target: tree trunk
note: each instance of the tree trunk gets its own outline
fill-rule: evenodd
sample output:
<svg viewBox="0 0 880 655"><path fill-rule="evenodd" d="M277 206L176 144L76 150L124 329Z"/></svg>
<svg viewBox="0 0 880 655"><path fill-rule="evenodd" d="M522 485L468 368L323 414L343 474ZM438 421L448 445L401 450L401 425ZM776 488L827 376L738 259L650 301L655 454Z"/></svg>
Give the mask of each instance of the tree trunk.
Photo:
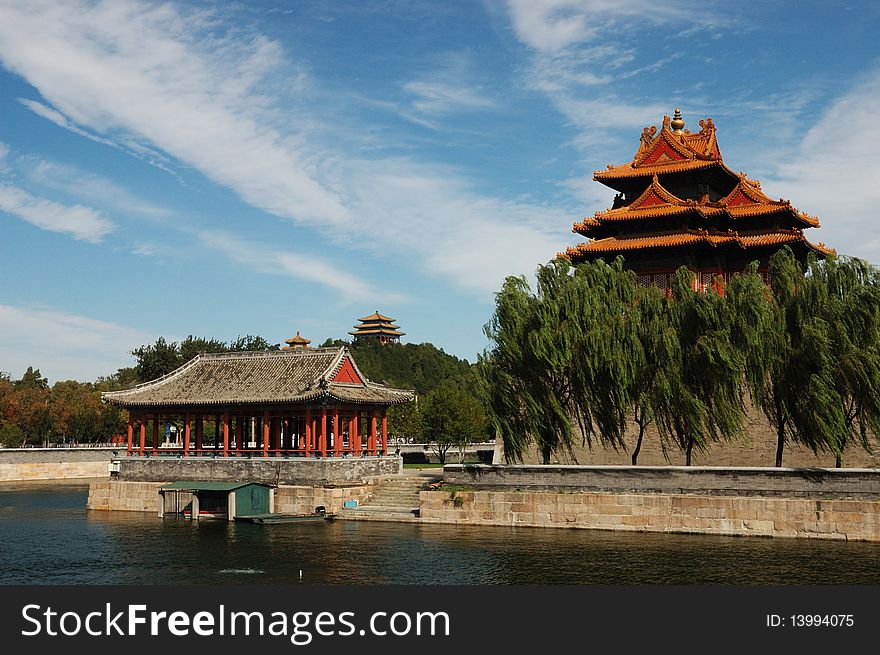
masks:
<svg viewBox="0 0 880 655"><path fill-rule="evenodd" d="M547 445L541 447L542 463L545 465L549 465L551 456L551 448Z"/></svg>
<svg viewBox="0 0 880 655"><path fill-rule="evenodd" d="M836 460L835 467L838 468L842 468L843 461L843 457L841 453L836 455Z"/></svg>
<svg viewBox="0 0 880 655"><path fill-rule="evenodd" d="M686 451L686 466L692 466L692 452L694 444L694 441L692 437L689 436Z"/></svg>
<svg viewBox="0 0 880 655"><path fill-rule="evenodd" d="M784 428L781 424L777 429L777 445L775 465L778 468L782 467L783 456L783 452L785 441L785 435Z"/></svg>
<svg viewBox="0 0 880 655"><path fill-rule="evenodd" d="M644 427L640 422L639 427L639 433L637 443L631 457L632 465L635 466L637 465L637 460L640 450L642 443L645 430L645 425Z"/></svg>
<svg viewBox="0 0 880 655"><path fill-rule="evenodd" d="M785 439L785 417L781 399L777 390L774 386L774 400L777 429L777 446L775 466L782 467L782 462Z"/></svg>

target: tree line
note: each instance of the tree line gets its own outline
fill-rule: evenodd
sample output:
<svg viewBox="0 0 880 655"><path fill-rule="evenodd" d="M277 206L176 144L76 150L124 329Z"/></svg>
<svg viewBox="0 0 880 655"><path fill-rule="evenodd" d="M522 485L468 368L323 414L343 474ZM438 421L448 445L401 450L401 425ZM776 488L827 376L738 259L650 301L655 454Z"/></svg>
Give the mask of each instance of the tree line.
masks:
<svg viewBox="0 0 880 655"><path fill-rule="evenodd" d="M507 459L518 462L529 449L536 446L546 464L554 453L571 454L576 443L624 449L627 420L632 419L639 431L630 458L634 466L649 426L656 427L664 454L671 448L682 450L689 466L695 451L706 453L713 443L745 439L746 399L762 410L777 433L776 466L782 466L785 444L800 443L816 453L831 452L842 467L845 448L854 441L870 452L880 431L880 271L861 260L850 258L809 259L803 268L786 246L769 261L769 287L754 265L725 284L720 277L706 292L693 290L693 274L682 266L676 273L669 298L659 288L639 285L635 273L625 270L622 258L610 263L599 260L574 266L562 257L538 268L535 293L523 277L509 277L497 295L494 316L484 329L492 344L478 359L478 391L495 432L503 439Z"/></svg>
<svg viewBox="0 0 880 655"><path fill-rule="evenodd" d="M26 445L47 446L63 442L90 443L105 443L114 435L121 434L126 427L127 415L115 407L101 402L100 393L111 389L111 383L106 379L93 383L70 381L59 381L50 387L46 378L42 377L39 370L29 366L21 379L13 380L8 373L0 373L0 445L7 447L21 447Z"/></svg>
<svg viewBox="0 0 880 655"><path fill-rule="evenodd" d="M22 379L13 381L9 374L0 373L0 445L11 447L69 442L89 443L104 442L126 430L127 412L100 402L100 392L127 389L170 373L200 353L206 353L279 350L279 344L271 344L264 337L249 335L227 342L213 338L190 335L179 342L160 337L153 343L140 345L130 351L136 362L92 383L70 381L58 382L50 388L38 369L28 368ZM414 389L417 402L390 407L389 428L391 439L433 443L442 461L450 450L457 448L462 451L469 444L489 437L486 415L474 392L476 381L473 365L429 344L382 344L372 341L351 343L329 339L322 346L347 346L365 375L371 380L399 388Z"/></svg>

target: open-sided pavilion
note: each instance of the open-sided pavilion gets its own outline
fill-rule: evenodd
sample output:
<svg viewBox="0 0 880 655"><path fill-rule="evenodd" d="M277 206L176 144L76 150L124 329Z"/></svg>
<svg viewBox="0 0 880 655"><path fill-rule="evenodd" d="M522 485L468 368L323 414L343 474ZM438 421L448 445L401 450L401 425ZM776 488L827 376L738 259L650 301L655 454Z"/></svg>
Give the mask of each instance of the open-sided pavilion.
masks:
<svg viewBox="0 0 880 655"><path fill-rule="evenodd" d="M186 457L233 457L237 456L288 457L349 457L387 455L387 410L389 406L410 401L414 398L413 392L389 387L369 381L358 368L346 347L332 348L302 348L283 351L201 354L171 373L128 390L103 393L103 400L127 409L129 413L127 449L129 457L168 454L165 448L160 449L160 424L182 423L182 445L175 450Z"/></svg>

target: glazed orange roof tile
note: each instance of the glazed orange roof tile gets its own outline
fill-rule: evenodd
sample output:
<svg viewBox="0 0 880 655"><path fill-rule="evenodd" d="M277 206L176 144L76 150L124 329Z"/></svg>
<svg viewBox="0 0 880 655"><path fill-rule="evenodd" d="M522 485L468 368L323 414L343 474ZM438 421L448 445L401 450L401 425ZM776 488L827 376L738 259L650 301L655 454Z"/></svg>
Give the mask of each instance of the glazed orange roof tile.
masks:
<svg viewBox="0 0 880 655"><path fill-rule="evenodd" d="M565 254L569 257L604 252L618 252L654 248L664 248L700 244L715 246L730 244L744 248L748 248L797 242L802 242L812 249L823 254L833 254L834 251L821 244L816 245L808 242L800 230L778 230L741 235L734 231L723 233L712 233L705 230L686 230L682 231L627 237L611 237L590 241L568 248Z"/></svg>
<svg viewBox="0 0 880 655"><path fill-rule="evenodd" d="M651 126L644 128L640 141L640 148L630 163L616 166L609 165L606 170L595 171L594 179L598 181L609 180L624 177L634 177L697 170L714 166L719 166L732 173L724 164L715 133L715 127L711 117L700 121L701 132L695 133L681 129L685 123L677 109L674 121L664 115L661 129Z"/></svg>
<svg viewBox="0 0 880 655"><path fill-rule="evenodd" d="M662 186L655 174L651 183L641 195L630 204L595 213L594 217L586 218L574 225L573 231L582 233L607 222L659 218L695 212L704 217L715 216L725 214L733 219L773 214L781 211L790 213L799 222L805 226L819 227L819 219L797 210L786 200L773 201L760 190L760 183L749 179L740 173L740 179L736 187L724 198L716 202L711 201L705 196L698 200L678 198Z"/></svg>

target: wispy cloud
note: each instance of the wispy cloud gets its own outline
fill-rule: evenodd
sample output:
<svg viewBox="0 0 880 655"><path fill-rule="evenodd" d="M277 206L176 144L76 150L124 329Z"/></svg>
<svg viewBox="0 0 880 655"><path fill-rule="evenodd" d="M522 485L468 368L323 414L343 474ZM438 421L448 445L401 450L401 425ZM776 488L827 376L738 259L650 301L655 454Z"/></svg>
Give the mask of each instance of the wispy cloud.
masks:
<svg viewBox="0 0 880 655"><path fill-rule="evenodd" d="M29 109L36 114L48 120L58 126L68 130L78 135L93 141L116 148L121 147L113 141L98 136L80 128L72 123L61 113L43 104L33 100L22 98L17 98L18 102Z"/></svg>
<svg viewBox="0 0 880 655"><path fill-rule="evenodd" d="M118 368L132 365L132 360L124 355L137 346L154 341L158 335L151 334L121 325L61 311L48 307L16 306L0 304L0 331L3 335L0 345L0 360L3 368L17 377L29 366L37 368L52 382L66 379L93 380L100 376L115 372Z"/></svg>
<svg viewBox="0 0 880 655"><path fill-rule="evenodd" d="M70 234L76 239L94 243L100 242L103 236L115 229L115 225L100 212L92 208L80 205L68 206L49 200L37 197L15 186L0 183L0 210L20 218L42 229L54 232Z"/></svg>
<svg viewBox="0 0 880 655"><path fill-rule="evenodd" d="M84 170L76 166L50 161L39 157L27 156L21 158L21 168L31 184L61 192L122 214L136 214L143 217L155 219L166 219L175 215L170 209L150 203L135 195L106 177Z"/></svg>
<svg viewBox="0 0 880 655"><path fill-rule="evenodd" d="M255 86L271 72L284 73L292 68L278 43L260 35L218 31L209 13L193 11L185 14L169 5L151 5L125 0L97 3L74 2L64 3L35 0L0 6L0 55L9 69L24 76L59 113L74 123L102 135L116 132L146 146L159 149L197 169L216 182L232 189L247 202L277 215L307 222L345 222L350 215L337 196L316 180L312 155L302 141L286 137L278 129L291 119L279 113L276 101Z"/></svg>
<svg viewBox="0 0 880 655"><path fill-rule="evenodd" d="M532 51L532 62L526 70L526 84L544 93L578 133L572 142L582 149L592 148L597 142L613 140L615 134L608 132L617 128L635 129L644 126L646 116L658 117L670 111L668 97L660 101L634 95L628 101L605 89L611 83L655 71L681 57L681 53L673 53L659 61L639 64L638 37L654 27L671 25L710 29L720 23L714 12L699 4L685 0L508 0L506 4L513 29L520 41Z"/></svg>
<svg viewBox="0 0 880 655"><path fill-rule="evenodd" d="M0 56L7 67L25 77L51 106L74 123L113 140L121 135L165 152L235 192L248 204L313 229L343 248L367 250L418 273L441 276L459 286L483 294L491 292L505 275L529 272L558 251L572 221L565 211L523 198L496 198L478 191L467 176L453 169L429 165L417 159L355 159L351 148L327 135L357 131L357 124L322 130L321 110L302 101L303 83L287 84L301 70L289 60L278 43L242 27L224 31L217 15L125 0L108 3L32 1L0 7ZM428 122L440 112L491 107L492 101L473 84L456 87L454 71L467 64L453 57L440 64L438 76L409 80L409 90ZM272 270L367 294L376 293L359 279L347 279L332 267L279 252ZM260 259L237 254L240 262L251 267L262 266Z"/></svg>
<svg viewBox="0 0 880 655"><path fill-rule="evenodd" d="M130 137L121 135L122 144L113 140L101 137L79 127L58 111L39 102L24 98L17 98L18 102L40 116L60 127L97 143L112 147L142 159L148 163L170 174L183 184L183 180L178 173L167 164L168 158L150 148L146 147Z"/></svg>
<svg viewBox="0 0 880 655"><path fill-rule="evenodd" d="M766 193L788 197L799 209L818 215L822 223L822 229L809 231L808 238L823 241L843 254L862 257L880 265L880 240L877 229L877 209L880 205L880 189L876 182L880 175L880 163L876 154L880 149L880 135L876 128L876 108L880 102L880 68L876 67L827 108L803 137L793 157L784 162L773 176L765 177L763 187Z"/></svg>
<svg viewBox="0 0 880 655"><path fill-rule="evenodd" d="M715 20L695 3L676 0L508 0L507 4L514 28L521 41L540 52L558 52L571 46L593 40L605 33L616 33L610 28L622 21L627 21L627 27L631 28L635 18L640 25L676 22L690 24L715 25Z"/></svg>
<svg viewBox="0 0 880 655"><path fill-rule="evenodd" d="M469 181L443 168L406 159L394 160L386 159L379 168L368 161L352 161L340 169L340 174L355 206L359 207L367 225L381 225L385 241L365 241L361 247L372 249L375 256L382 256L383 244L392 243L395 247L395 256L389 267L393 274L395 264L412 269L417 267L442 276L461 287L484 295L498 289L505 275L532 273L538 263L552 258L560 249L560 237L564 237L570 232L571 216L561 208L543 204L528 198L504 199L485 196L474 189Z"/></svg>
<svg viewBox="0 0 880 655"><path fill-rule="evenodd" d="M4 143L0 141L0 173L4 173L8 172L9 168L6 159L9 153L9 147Z"/></svg>
<svg viewBox="0 0 880 655"><path fill-rule="evenodd" d="M440 81L414 81L404 84L404 90L413 97L412 106L418 111L430 114L442 114L464 110L481 109L494 106L494 102L487 97L479 94L476 90L463 87L459 84Z"/></svg>
<svg viewBox="0 0 880 655"><path fill-rule="evenodd" d="M345 300L356 299L370 301L381 299L388 302L399 302L401 297L392 293L375 289L357 275L345 272L341 268L313 255L292 252L287 249L282 250L268 244L251 241L230 233L213 231L192 231L203 246L223 253L236 262L260 273L287 277L327 287L333 290Z"/></svg>

